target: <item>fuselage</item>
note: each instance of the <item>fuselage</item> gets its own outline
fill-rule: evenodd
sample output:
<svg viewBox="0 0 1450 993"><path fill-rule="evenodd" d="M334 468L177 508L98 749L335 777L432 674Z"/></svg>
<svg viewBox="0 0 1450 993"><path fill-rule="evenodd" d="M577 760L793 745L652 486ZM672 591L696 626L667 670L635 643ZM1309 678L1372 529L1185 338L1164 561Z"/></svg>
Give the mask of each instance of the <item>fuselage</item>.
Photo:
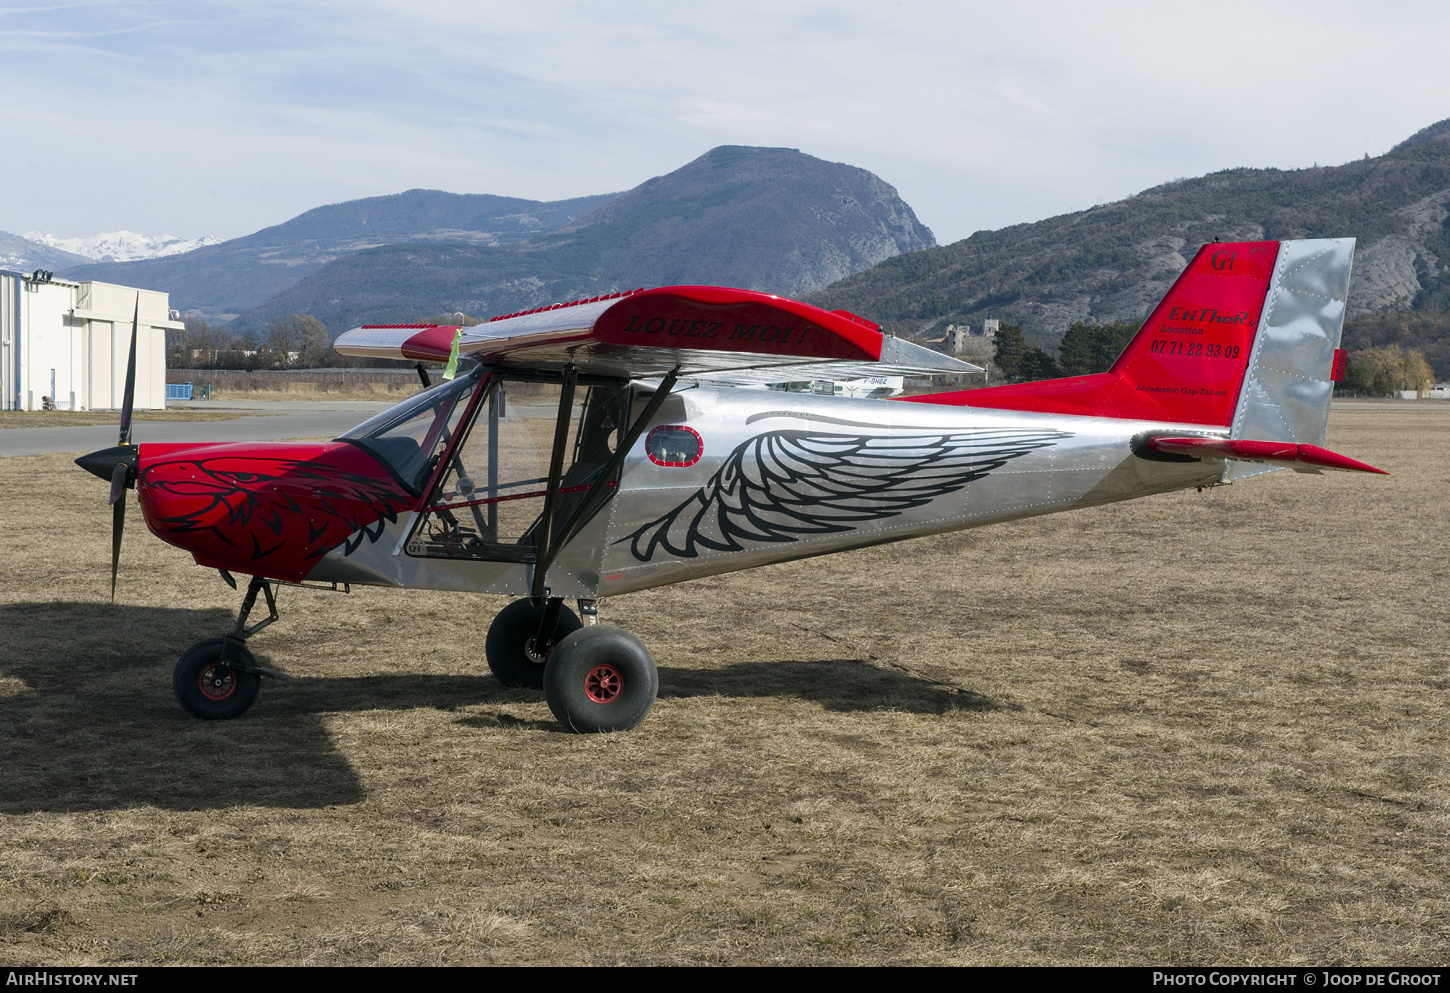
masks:
<svg viewBox="0 0 1450 993"><path fill-rule="evenodd" d="M1135 441L1158 433L1222 438L1228 430L1190 424L701 387L676 388L630 447L602 507L581 519L546 568L549 595L596 599L740 569L1219 482L1225 462L1153 455ZM496 532L484 543L476 536L497 525L498 508L513 512L545 504L546 478L510 493L495 464L511 426L546 450L552 414L513 397L488 426L494 386L485 374L450 406L441 392L433 427L421 422L405 455L385 431L323 444L141 445L137 487L148 526L158 537L191 552L201 565L268 578L513 594L530 593L536 568L527 527L506 547ZM571 486L565 473L556 530L568 516L567 493L581 497L597 479Z"/></svg>
<svg viewBox="0 0 1450 993"><path fill-rule="evenodd" d="M598 598L760 565L1197 486L1273 467L1371 469L1322 449L1333 387L1346 362L1339 344L1354 248L1351 239L1204 245L1108 371L896 402L705 386L711 380L747 385L811 376L943 372L944 356L885 335L865 319L741 289L680 287L607 295L498 318L476 328L364 325L337 339L343 354L433 361L470 355L482 364L321 446L142 446L134 477L129 452L96 454L90 469L114 482L135 480L150 529L210 566L262 577L562 597Z"/></svg>
<svg viewBox="0 0 1450 993"><path fill-rule="evenodd" d="M499 611L483 640L487 664L504 685L539 687L562 725L580 731L623 730L641 722L658 693L658 670L646 645L622 627L581 624L562 601L577 597L582 615L598 614L589 601L721 573L1231 480L1273 469L1380 471L1323 447L1331 394L1346 365L1340 342L1353 241L1331 240L1210 244L1200 249L1110 368L1103 372L892 401L759 390L767 384L893 375L964 375L983 370L883 333L867 319L753 291L692 285L622 292L504 315L479 326L366 325L341 334L334 346L342 354L414 361L445 362L448 379L322 444L130 445L130 375L117 447L84 455L77 464L111 483L114 586L129 485L136 487L149 529L206 566L250 577L233 633L197 643L183 655L172 678L178 700L204 720L236 717L252 705L261 677L275 675L241 644L276 618L275 581L370 585L526 596ZM263 595L269 617L248 623Z"/></svg>

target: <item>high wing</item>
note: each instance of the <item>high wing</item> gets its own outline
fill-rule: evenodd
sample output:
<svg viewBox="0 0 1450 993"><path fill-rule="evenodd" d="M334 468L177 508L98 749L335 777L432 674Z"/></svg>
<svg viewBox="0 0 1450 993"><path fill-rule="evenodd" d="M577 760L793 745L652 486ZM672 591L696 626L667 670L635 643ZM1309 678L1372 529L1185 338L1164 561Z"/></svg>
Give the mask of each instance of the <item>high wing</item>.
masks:
<svg viewBox="0 0 1450 993"><path fill-rule="evenodd" d="M844 311L827 311L783 297L746 290L697 286L675 286L608 295L495 318L484 324L461 328L435 325L368 325L345 332L333 344L338 353L382 358L439 361L447 359L457 336L459 353L502 368L556 373L571 365L579 373L635 379L661 377L677 369L677 378L707 380L734 385L820 378L845 379L884 375L957 375L981 371L979 367L881 333L878 325Z"/></svg>

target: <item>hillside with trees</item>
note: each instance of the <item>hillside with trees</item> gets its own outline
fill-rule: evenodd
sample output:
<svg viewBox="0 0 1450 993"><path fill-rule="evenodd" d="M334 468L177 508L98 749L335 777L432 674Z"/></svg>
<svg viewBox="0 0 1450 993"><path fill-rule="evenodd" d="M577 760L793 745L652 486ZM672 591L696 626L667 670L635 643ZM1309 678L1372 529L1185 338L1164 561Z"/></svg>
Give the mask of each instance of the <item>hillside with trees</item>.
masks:
<svg viewBox="0 0 1450 993"><path fill-rule="evenodd" d="M976 233L963 241L894 258L839 282L809 299L820 306L852 310L912 337L949 321L976 325L989 316L1020 324L1027 339L1055 350L1073 323L1140 323L1201 245L1210 241L1342 237L1357 238L1345 344L1352 349L1395 344L1422 350L1441 379L1450 376L1450 123L1444 120L1406 140L1384 155L1341 165L1296 170L1238 169L1167 183L1122 201L1029 224Z"/></svg>

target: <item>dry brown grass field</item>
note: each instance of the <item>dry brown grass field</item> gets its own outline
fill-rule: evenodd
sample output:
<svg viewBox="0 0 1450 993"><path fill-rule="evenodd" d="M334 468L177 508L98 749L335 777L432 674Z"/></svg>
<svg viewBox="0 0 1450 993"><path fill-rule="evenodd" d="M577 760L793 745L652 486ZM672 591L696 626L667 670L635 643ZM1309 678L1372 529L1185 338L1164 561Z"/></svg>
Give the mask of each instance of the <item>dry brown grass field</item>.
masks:
<svg viewBox="0 0 1450 993"><path fill-rule="evenodd" d="M260 660L303 678L264 685L258 705L239 722L191 720L172 699L171 667L188 644L226 629L240 596L145 530L132 506L116 605L109 604L106 487L59 456L0 459L0 530L7 580L0 595L0 961L17 963L1084 964L1443 964L1450 955L1450 675L1446 675L1450 404L1420 407L1336 409L1328 446L1391 470L1393 477L1274 473L1238 483L721 577L605 602L602 616L640 634L661 663L661 698L645 724L626 735L578 736L560 731L539 692L501 688L481 658L484 632L503 599L406 591L282 591L283 619L252 642Z"/></svg>

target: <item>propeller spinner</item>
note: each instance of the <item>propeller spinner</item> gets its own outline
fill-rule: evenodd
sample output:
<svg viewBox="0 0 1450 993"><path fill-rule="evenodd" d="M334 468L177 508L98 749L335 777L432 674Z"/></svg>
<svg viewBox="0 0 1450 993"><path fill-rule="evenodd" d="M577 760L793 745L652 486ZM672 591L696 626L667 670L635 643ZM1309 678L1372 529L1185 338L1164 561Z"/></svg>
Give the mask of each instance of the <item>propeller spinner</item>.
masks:
<svg viewBox="0 0 1450 993"><path fill-rule="evenodd" d="M124 496L126 488L134 488L139 466L138 450L131 442L137 356L137 341L139 326L139 291L136 301L121 414L118 445L82 456L76 460L77 464L93 474L110 482L109 501L113 508L112 549L112 600L114 601L120 550L124 525L126 503Z"/></svg>

